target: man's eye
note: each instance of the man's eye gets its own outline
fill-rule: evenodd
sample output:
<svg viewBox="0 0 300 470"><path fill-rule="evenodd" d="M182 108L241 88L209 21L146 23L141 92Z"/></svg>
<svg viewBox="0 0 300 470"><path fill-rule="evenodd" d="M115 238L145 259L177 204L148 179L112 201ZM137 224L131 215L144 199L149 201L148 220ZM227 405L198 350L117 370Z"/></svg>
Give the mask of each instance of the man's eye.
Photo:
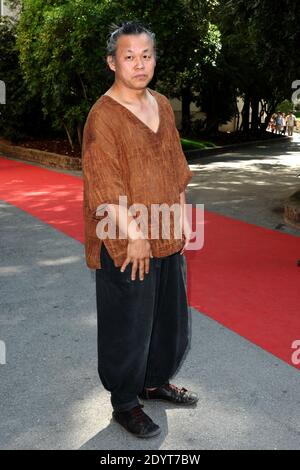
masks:
<svg viewBox="0 0 300 470"><path fill-rule="evenodd" d="M151 55L144 55L144 58L149 59L151 58Z"/></svg>
<svg viewBox="0 0 300 470"><path fill-rule="evenodd" d="M131 59L133 57L131 56L126 56L126 59Z"/></svg>

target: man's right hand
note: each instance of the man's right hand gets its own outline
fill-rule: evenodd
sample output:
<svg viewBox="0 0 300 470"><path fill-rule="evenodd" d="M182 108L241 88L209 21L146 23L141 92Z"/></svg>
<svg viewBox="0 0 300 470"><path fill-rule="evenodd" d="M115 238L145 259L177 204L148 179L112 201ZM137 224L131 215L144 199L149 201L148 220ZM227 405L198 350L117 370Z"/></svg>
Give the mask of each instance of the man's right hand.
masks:
<svg viewBox="0 0 300 470"><path fill-rule="evenodd" d="M148 274L150 265L150 258L153 258L151 247L149 240L141 238L137 239L129 239L127 250L127 257L122 266L120 270L123 272L128 264L132 262L131 280L135 280L136 274L137 269L139 269L139 276L140 280L144 280L144 273Z"/></svg>

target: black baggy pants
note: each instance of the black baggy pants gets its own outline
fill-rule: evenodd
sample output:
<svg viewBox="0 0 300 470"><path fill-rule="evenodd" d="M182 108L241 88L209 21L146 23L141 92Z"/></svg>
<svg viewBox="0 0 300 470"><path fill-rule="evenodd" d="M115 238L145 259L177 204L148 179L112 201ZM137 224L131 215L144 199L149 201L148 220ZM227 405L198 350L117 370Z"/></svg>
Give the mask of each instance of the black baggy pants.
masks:
<svg viewBox="0 0 300 470"><path fill-rule="evenodd" d="M98 337L98 373L104 388L111 392L111 402L113 409L121 411L127 410L140 403L137 395L145 388L158 387L168 382L178 369L188 348L190 340L190 313L187 301L185 275L185 258L179 252L162 258L150 258L150 266L149 273L144 275L144 280L140 281L138 270L135 281L131 280L132 262L128 265L123 273L115 266L103 242L100 255L102 268L96 270L97 329Z"/></svg>

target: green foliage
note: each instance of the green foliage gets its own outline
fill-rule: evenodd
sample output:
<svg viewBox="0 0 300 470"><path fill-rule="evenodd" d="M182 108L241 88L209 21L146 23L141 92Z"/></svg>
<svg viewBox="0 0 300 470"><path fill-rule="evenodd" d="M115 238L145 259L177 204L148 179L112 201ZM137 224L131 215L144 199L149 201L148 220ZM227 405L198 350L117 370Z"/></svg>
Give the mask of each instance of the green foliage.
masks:
<svg viewBox="0 0 300 470"><path fill-rule="evenodd" d="M276 112L282 112L286 114L293 110L294 109L294 105L292 101L290 100L283 100L281 103L280 102L276 108Z"/></svg>
<svg viewBox="0 0 300 470"><path fill-rule="evenodd" d="M197 141L189 139L181 138L181 141L183 149L186 150L190 149L190 150L195 149L199 149L212 148L217 146L213 143L208 141Z"/></svg>
<svg viewBox="0 0 300 470"><path fill-rule="evenodd" d="M107 1L106 13L110 13L116 23L127 20L141 20L155 32L157 41L157 54L158 58L154 80L157 84L157 88L163 93L170 97L181 96L182 87L187 86L192 87L193 83L201 77L201 65L213 62L220 50L219 38L216 28L212 26L209 20L209 4L214 5L216 1L173 0L171 9L169 0L150 0L146 2L139 0L125 0L121 1Z"/></svg>
<svg viewBox="0 0 300 470"><path fill-rule="evenodd" d="M294 1L256 0L252 2L244 0L173 0L170 8L170 0L149 0L145 2L140 0L23 0L20 20L15 31L15 24L1 26L0 63L1 78L7 82L9 102L0 120L3 130L4 116L6 127L22 133L29 122L41 123L41 129L46 121L54 131L58 132L64 129L72 146L81 142L82 128L89 110L98 97L108 89L113 80L113 74L106 65L106 42L110 24L134 19L141 20L156 33L158 58L155 76L149 86L154 87L171 98L178 97L182 102L184 128L190 132L185 135L195 136L208 131L212 132L237 114L236 100L238 96L244 97L244 127L251 104L254 127L259 125L258 104L262 103L268 113L275 111L276 105L285 99L290 99L292 81L300 77L300 55L295 53L300 42L300 10ZM206 121L191 122L189 112L190 102L195 102L207 116ZM20 6L20 0L5 0L11 5Z"/></svg>
<svg viewBox="0 0 300 470"><path fill-rule="evenodd" d="M216 32L205 18L193 9L195 2L174 0L170 9L170 2L149 0L146 5L141 0L108 1L96 2L89 0L49 0L24 0L22 13L18 27L18 44L22 69L32 95L40 95L45 116L49 116L56 130L64 126L72 144L77 133L79 140L87 113L93 103L112 83L113 76L108 70L105 63L105 49L109 23L134 19L142 20L156 32L158 47L158 64L152 87L157 81L157 88L170 97L181 96L182 87L191 87L199 80L201 65L209 63L216 57Z"/></svg>
<svg viewBox="0 0 300 470"><path fill-rule="evenodd" d="M34 95L41 95L44 115L50 117L54 128L59 129L63 127L66 131L72 147L76 134L80 142L83 124L90 106L105 89L107 85L107 72L103 61L105 40L104 35L106 20L103 14L104 2L99 3L89 0L81 0L63 1L25 0L23 4L23 10L18 27L18 38L17 42L20 53L21 66L30 91Z"/></svg>
<svg viewBox="0 0 300 470"><path fill-rule="evenodd" d="M45 131L46 125L42 118L40 99L30 97L27 86L22 77L18 59L18 52L16 46L16 29L14 21L8 17L0 17L0 79L4 81L6 85L6 105L0 105L0 134L4 137L16 141L30 135L36 135L40 132Z"/></svg>
<svg viewBox="0 0 300 470"><path fill-rule="evenodd" d="M267 82L268 86L278 98L279 101L286 98L290 98L292 93L291 87L293 80L299 79L300 75L300 56L295 52L299 49L300 39L300 11L298 3L293 0L283 0L279 1L269 0L256 0L251 2L244 0L232 0L227 2L230 8L236 12L236 23L244 24L247 23L254 33L255 46L257 58L257 73L269 74Z"/></svg>

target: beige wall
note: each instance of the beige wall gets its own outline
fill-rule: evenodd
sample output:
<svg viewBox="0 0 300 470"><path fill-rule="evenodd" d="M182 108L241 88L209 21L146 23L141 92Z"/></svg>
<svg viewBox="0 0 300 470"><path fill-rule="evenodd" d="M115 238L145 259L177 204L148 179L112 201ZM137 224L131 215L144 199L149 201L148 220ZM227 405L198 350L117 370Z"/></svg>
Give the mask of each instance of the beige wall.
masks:
<svg viewBox="0 0 300 470"><path fill-rule="evenodd" d="M2 16L7 15L12 16L16 16L17 13L16 12L12 12L7 6L6 7L5 0L0 0L0 12Z"/></svg>
<svg viewBox="0 0 300 470"><path fill-rule="evenodd" d="M181 126L181 102L179 99L175 98L170 100L174 111L177 126L180 130ZM199 119L204 119L205 117L205 113L200 111L199 110L195 105L194 103L191 103L190 109L191 111L191 116L192 120ZM219 127L219 130L224 132L229 131L231 132L235 130L236 123L234 118L233 120ZM242 107L242 99L238 104L239 109L243 108Z"/></svg>
<svg viewBox="0 0 300 470"><path fill-rule="evenodd" d="M179 129L181 129L181 102L178 98L170 100L173 108L176 120L176 124ZM237 124L237 120L238 119L234 118L225 124L219 126L219 130L222 132L235 132ZM205 118L205 113L198 110L194 103L191 103L191 114L192 120L197 119ZM243 99L238 96L237 103L237 107L241 113L243 106ZM242 123L242 118L240 114L240 118L239 125ZM251 119L251 110L250 112L250 121Z"/></svg>
<svg viewBox="0 0 300 470"><path fill-rule="evenodd" d="M171 103L174 111L177 126L180 130L181 126L181 102L179 99L175 98L170 100ZM205 118L205 113L201 112L195 105L193 102L190 107L192 120L197 119Z"/></svg>

